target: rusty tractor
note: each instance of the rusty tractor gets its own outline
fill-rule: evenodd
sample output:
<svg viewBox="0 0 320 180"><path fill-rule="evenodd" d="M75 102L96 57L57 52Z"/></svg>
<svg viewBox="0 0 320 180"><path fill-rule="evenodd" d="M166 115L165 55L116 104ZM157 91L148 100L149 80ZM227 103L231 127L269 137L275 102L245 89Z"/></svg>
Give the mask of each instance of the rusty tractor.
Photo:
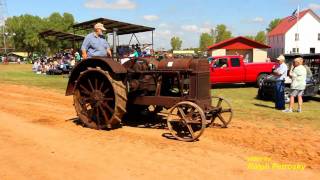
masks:
<svg viewBox="0 0 320 180"><path fill-rule="evenodd" d="M66 92L66 95L73 95L75 109L82 123L87 127L95 129L111 129L120 127L123 116L127 113L134 112L146 109L150 110L150 105L153 112L165 116L167 127L174 138L184 141L196 141L201 135L207 126L211 126L220 125L220 127L227 127L231 120L233 115L233 111L229 102L223 98L210 95L209 72L209 67L207 59L165 59L159 62L151 59L132 59L124 64L119 63L114 59L102 57L95 57L81 62L75 67L71 73Z"/></svg>

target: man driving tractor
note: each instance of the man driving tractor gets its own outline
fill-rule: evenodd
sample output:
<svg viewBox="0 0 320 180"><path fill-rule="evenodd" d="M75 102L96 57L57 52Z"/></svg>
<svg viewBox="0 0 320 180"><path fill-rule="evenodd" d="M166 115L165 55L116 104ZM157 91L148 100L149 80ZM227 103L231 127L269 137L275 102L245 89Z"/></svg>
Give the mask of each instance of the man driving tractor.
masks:
<svg viewBox="0 0 320 180"><path fill-rule="evenodd" d="M81 47L82 55L83 59L92 58L90 57L97 56L108 56L112 57L112 53L111 52L110 47L107 42L103 35L103 31L105 31L106 30L103 25L102 23L98 23L94 25L94 32L91 33L86 36Z"/></svg>

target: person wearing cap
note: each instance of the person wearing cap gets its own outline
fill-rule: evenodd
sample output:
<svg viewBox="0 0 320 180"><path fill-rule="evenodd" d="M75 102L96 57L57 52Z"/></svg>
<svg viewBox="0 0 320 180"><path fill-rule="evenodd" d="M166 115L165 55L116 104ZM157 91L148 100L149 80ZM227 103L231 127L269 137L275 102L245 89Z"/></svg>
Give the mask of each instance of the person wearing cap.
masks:
<svg viewBox="0 0 320 180"><path fill-rule="evenodd" d="M290 89L291 89L290 97L290 101L289 108L283 111L284 112L289 113L293 112L294 100L296 96L298 99L298 108L297 112L301 113L302 111L302 105L303 101L302 97L305 89L306 87L307 71L305 67L303 65L303 60L300 56L299 58L295 58L293 64L293 68L290 72L289 76L291 77L292 81Z"/></svg>
<svg viewBox="0 0 320 180"><path fill-rule="evenodd" d="M105 31L106 30L103 25L104 24L98 23L94 25L94 32L91 33L86 36L81 47L82 54L82 58L85 59L90 58L94 56L105 56L110 55L108 56L112 57L112 54L109 46L106 40L103 35L103 31Z"/></svg>
<svg viewBox="0 0 320 180"><path fill-rule="evenodd" d="M284 110L285 108L285 101L284 92L285 86L284 82L286 77L287 77L288 68L286 64L285 63L285 57L282 55L280 55L277 59L279 64L277 68L273 71L273 75L276 77L275 88L275 108L279 110Z"/></svg>

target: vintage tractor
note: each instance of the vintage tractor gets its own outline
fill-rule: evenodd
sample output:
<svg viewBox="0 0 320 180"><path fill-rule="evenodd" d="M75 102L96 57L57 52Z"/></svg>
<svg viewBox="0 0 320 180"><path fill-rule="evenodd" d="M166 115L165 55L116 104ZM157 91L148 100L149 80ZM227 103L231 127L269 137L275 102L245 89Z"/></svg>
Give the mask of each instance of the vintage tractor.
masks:
<svg viewBox="0 0 320 180"><path fill-rule="evenodd" d="M165 59L159 62L152 59L132 59L123 64L121 64L114 59L102 57L95 57L81 62L75 67L71 73L66 92L66 95L73 95L75 109L82 123L87 127L97 129L113 129L121 126L123 116L127 114L130 122L130 114L145 110L151 111L164 115L167 122L167 127L176 139L184 141L193 141L199 138L207 126L221 125L219 127L227 127L232 118L233 112L229 103L224 99L220 97L211 97L210 93L209 72L209 67L207 59Z"/></svg>

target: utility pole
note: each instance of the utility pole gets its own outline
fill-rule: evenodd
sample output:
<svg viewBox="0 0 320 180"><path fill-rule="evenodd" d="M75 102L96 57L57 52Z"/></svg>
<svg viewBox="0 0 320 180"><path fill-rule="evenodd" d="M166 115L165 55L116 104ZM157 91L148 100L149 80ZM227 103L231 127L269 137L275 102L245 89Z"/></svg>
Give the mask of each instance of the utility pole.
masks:
<svg viewBox="0 0 320 180"><path fill-rule="evenodd" d="M296 17L297 19L297 24L296 22L297 26L297 27L296 31L297 29L296 35L298 39L297 38L296 45L296 50L298 54L300 54L300 50L298 52L298 49L301 49L299 47L298 41L300 41L299 26L299 22L300 16L299 18L300 14L300 6L298 5Z"/></svg>
<svg viewBox="0 0 320 180"><path fill-rule="evenodd" d="M5 55L7 51L6 44L6 38L5 25L5 21L7 17L7 7L6 0L0 0L0 25L2 28L3 41L4 51Z"/></svg>
<svg viewBox="0 0 320 180"><path fill-rule="evenodd" d="M213 40L212 44L215 44L216 43L217 29L216 28L212 28L210 31L212 38L212 42Z"/></svg>

